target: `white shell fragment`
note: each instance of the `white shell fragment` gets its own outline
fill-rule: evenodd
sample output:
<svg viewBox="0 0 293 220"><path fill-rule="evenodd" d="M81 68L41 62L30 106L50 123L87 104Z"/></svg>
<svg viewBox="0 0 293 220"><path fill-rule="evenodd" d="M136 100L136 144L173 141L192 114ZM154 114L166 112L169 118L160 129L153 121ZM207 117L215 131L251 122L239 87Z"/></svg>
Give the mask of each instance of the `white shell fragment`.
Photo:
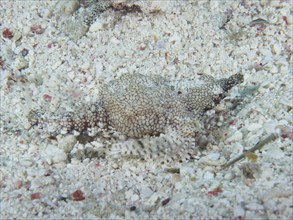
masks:
<svg viewBox="0 0 293 220"><path fill-rule="evenodd" d="M61 149L53 145L49 145L46 149L45 151L46 159L47 157L50 161L51 159L53 163L57 163L65 161L67 158L67 156L65 152Z"/></svg>
<svg viewBox="0 0 293 220"><path fill-rule="evenodd" d="M157 205L158 205L160 200L160 195L159 197L158 193L154 193L144 204L144 208L143 208L144 210L149 212L155 209Z"/></svg>
<svg viewBox="0 0 293 220"><path fill-rule="evenodd" d="M95 32L99 31L103 29L103 24L101 20L99 19L98 19L90 26L89 31L91 32Z"/></svg>
<svg viewBox="0 0 293 220"><path fill-rule="evenodd" d="M263 126L261 124L253 123L252 123L248 125L247 128L248 131L254 131L259 129Z"/></svg>
<svg viewBox="0 0 293 220"><path fill-rule="evenodd" d="M218 153L212 153L214 154L210 154L206 156L200 158L199 162L204 165L209 166L220 166L226 163L226 159L224 157L220 157L220 154Z"/></svg>
<svg viewBox="0 0 293 220"><path fill-rule="evenodd" d="M267 155L266 156L272 159L276 159L277 160L282 159L285 155L283 151L276 145L271 146L268 150L267 153Z"/></svg>
<svg viewBox="0 0 293 220"><path fill-rule="evenodd" d="M60 141L59 139L58 147L64 151L64 152L69 153L73 148L77 141L75 136L73 135L67 135L67 136L63 138Z"/></svg>
<svg viewBox="0 0 293 220"><path fill-rule="evenodd" d="M49 176L47 177L41 177L35 178L31 181L31 185L30 188L34 190L39 189L37 188L45 187L45 186L53 184L55 182L53 178Z"/></svg>
<svg viewBox="0 0 293 220"><path fill-rule="evenodd" d="M24 69L28 67L29 65L28 61L26 60L22 57L19 56L15 59L14 64L14 69L19 71Z"/></svg>

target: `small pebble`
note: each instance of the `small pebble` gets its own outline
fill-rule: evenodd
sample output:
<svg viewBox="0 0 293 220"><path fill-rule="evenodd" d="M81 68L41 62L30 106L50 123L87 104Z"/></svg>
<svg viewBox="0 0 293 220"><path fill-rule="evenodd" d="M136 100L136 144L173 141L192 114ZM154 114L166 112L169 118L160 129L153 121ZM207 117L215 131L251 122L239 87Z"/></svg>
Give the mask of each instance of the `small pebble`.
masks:
<svg viewBox="0 0 293 220"><path fill-rule="evenodd" d="M212 153L207 156L209 158L207 159L214 160L218 160L220 158L220 154L218 153Z"/></svg>
<svg viewBox="0 0 293 220"><path fill-rule="evenodd" d="M73 201L81 201L85 199L84 194L81 190L76 190L76 191L72 193L71 197Z"/></svg>
<svg viewBox="0 0 293 220"><path fill-rule="evenodd" d="M116 45L120 43L120 40L116 39L118 38L112 37L110 40L111 43L116 44Z"/></svg>
<svg viewBox="0 0 293 220"><path fill-rule="evenodd" d="M131 206L130 209L130 211L135 211L136 210L136 206Z"/></svg>
<svg viewBox="0 0 293 220"><path fill-rule="evenodd" d="M180 174L173 174L172 177L172 181L173 183L177 183L177 182L181 181L181 177Z"/></svg>
<svg viewBox="0 0 293 220"><path fill-rule="evenodd" d="M60 140L59 139L58 146L59 148L64 150L64 152L69 153L73 148L77 141L76 137L73 135L68 135L66 136Z"/></svg>
<svg viewBox="0 0 293 220"><path fill-rule="evenodd" d="M54 70L58 68L62 63L62 61L61 60L57 60L52 66L52 68L51 66L52 70Z"/></svg>
<svg viewBox="0 0 293 220"><path fill-rule="evenodd" d="M55 181L54 180L51 176L46 176L48 177L42 176L44 177L40 177L34 178L31 182L30 190L31 189L35 189L47 186L47 185L51 185L54 184Z"/></svg>
<svg viewBox="0 0 293 220"><path fill-rule="evenodd" d="M29 67L29 65L28 61L21 56L19 56L15 59L14 64L15 67L14 68L19 71L20 71Z"/></svg>
<svg viewBox="0 0 293 220"><path fill-rule="evenodd" d="M52 100L52 96L48 95L49 94L45 94L44 93L43 98L46 102L51 102Z"/></svg>
<svg viewBox="0 0 293 220"><path fill-rule="evenodd" d="M208 171L204 173L203 178L207 180L212 179L214 178L214 174Z"/></svg>
<svg viewBox="0 0 293 220"><path fill-rule="evenodd" d="M103 24L100 19L98 19L90 26L89 31L92 32L96 32L103 29Z"/></svg>
<svg viewBox="0 0 293 220"><path fill-rule="evenodd" d="M14 34L13 33L10 29L6 28L5 28L2 33L3 37L6 38L10 39L13 38Z"/></svg>
<svg viewBox="0 0 293 220"><path fill-rule="evenodd" d="M29 51L25 48L21 51L21 53L23 57L27 56L27 55Z"/></svg>
<svg viewBox="0 0 293 220"><path fill-rule="evenodd" d="M284 150L279 149L281 148L275 145L274 145L270 147L267 152L266 157L268 157L268 158L277 160L282 159L285 155L286 154L282 151Z"/></svg>
<svg viewBox="0 0 293 220"><path fill-rule="evenodd" d="M90 63L91 62L88 61L84 62L80 67L82 68L80 69L87 70L90 68Z"/></svg>
<svg viewBox="0 0 293 220"><path fill-rule="evenodd" d="M27 170L27 174L31 176L34 176L39 177L44 176L47 172L47 170L43 168L37 168L39 169L33 168L28 168Z"/></svg>
<svg viewBox="0 0 293 220"><path fill-rule="evenodd" d="M42 25L33 25L33 27L32 25L30 29L32 33L36 34L40 34L44 33L45 29L40 26Z"/></svg>
<svg viewBox="0 0 293 220"><path fill-rule="evenodd" d="M229 142L236 142L242 140L243 136L242 132L241 131L237 131L233 133L232 133L230 137L225 141Z"/></svg>
<svg viewBox="0 0 293 220"><path fill-rule="evenodd" d="M165 198L162 202L162 206L163 206L167 205L170 201L172 199L168 198L166 200Z"/></svg>
<svg viewBox="0 0 293 220"><path fill-rule="evenodd" d="M51 159L54 163L58 163L66 160L67 159L67 155L64 151L57 147L53 145L49 145L46 149L45 152L48 157L50 157L47 159Z"/></svg>
<svg viewBox="0 0 293 220"><path fill-rule="evenodd" d="M154 193L145 203L145 205L144 210L147 211L151 211L155 208L158 203L160 199L160 197L158 193Z"/></svg>
<svg viewBox="0 0 293 220"><path fill-rule="evenodd" d="M234 211L234 218L238 219L242 219L244 217L245 213L245 211L243 207L239 206L235 206L234 209L233 213Z"/></svg>
<svg viewBox="0 0 293 220"><path fill-rule="evenodd" d="M253 179L254 178L258 177L258 175L259 175L261 171L260 166L259 164L251 163L245 163L240 166L240 170L241 170L245 178Z"/></svg>
<svg viewBox="0 0 293 220"><path fill-rule="evenodd" d="M32 159L24 158L25 159L21 159L19 162L20 165L26 167L28 167L32 165Z"/></svg>
<svg viewBox="0 0 293 220"><path fill-rule="evenodd" d="M281 46L278 44L274 44L273 46L273 50L276 55L280 55L282 50Z"/></svg>
<svg viewBox="0 0 293 220"><path fill-rule="evenodd" d="M249 210L258 211L262 211L264 208L264 206L254 202L250 202L252 203L249 203L245 205L245 209Z"/></svg>
<svg viewBox="0 0 293 220"><path fill-rule="evenodd" d="M39 193L32 193L30 196L31 200L40 199L41 197L41 193L37 192Z"/></svg>
<svg viewBox="0 0 293 220"><path fill-rule="evenodd" d="M68 15L71 14L78 9L79 3L79 1L77 0L73 0L65 2L64 7L64 13Z"/></svg>
<svg viewBox="0 0 293 220"><path fill-rule="evenodd" d="M131 201L135 202L136 201L140 198L139 197L137 194L135 194L131 196Z"/></svg>
<svg viewBox="0 0 293 220"><path fill-rule="evenodd" d="M18 180L15 184L15 188L18 189L20 189L23 185L23 181L22 180Z"/></svg>

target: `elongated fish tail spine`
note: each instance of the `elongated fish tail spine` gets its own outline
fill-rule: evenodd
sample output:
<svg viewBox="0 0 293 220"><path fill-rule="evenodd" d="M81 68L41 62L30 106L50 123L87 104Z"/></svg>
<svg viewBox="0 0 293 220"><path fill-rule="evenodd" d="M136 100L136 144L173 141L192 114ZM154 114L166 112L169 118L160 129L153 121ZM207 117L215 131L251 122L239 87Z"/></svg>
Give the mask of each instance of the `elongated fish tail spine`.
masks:
<svg viewBox="0 0 293 220"><path fill-rule="evenodd" d="M63 114L55 114L57 113L48 114L40 110L37 111L33 110L30 112L27 118L31 126L32 127L36 126L42 129L47 129L49 133L72 133L73 131L82 132L88 129L96 126L101 127L105 127L107 118L105 112L99 103L98 104L87 106L76 112L77 113L70 112Z"/></svg>

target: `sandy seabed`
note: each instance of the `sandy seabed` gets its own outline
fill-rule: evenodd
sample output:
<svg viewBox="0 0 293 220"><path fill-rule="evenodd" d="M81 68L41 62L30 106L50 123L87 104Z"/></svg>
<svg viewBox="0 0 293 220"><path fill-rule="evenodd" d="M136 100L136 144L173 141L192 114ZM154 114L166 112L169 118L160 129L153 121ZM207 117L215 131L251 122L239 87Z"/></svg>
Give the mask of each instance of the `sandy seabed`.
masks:
<svg viewBox="0 0 293 220"><path fill-rule="evenodd" d="M1 190L0 219L214 219L289 219L293 217L292 158L293 81L292 76L292 2L284 0L238 1L227 0L215 1L140 1L130 2L119 0L114 3L127 4L134 9L123 13L111 8L94 17L88 29L78 22L78 15L84 16L83 11L91 1L6 1L0 1L1 22L1 70L1 149L0 184ZM59 134L51 138L44 130L28 129L27 115L31 109L43 109L47 114L74 110L74 106L96 101L100 83L124 74L136 72L147 75L160 74L171 80L191 79L199 73L221 78L237 73L244 74L244 82L231 90L228 96L217 108L225 110L234 99L241 103L233 111L233 118L223 127L217 144L208 145L195 160L182 163L176 161L168 164L160 164L121 157L117 159L110 156L102 157L97 153L103 146L97 139L85 144L79 142L74 135ZM268 143L260 150L225 169L220 169L220 165L236 157L271 134L277 134L278 138Z"/></svg>

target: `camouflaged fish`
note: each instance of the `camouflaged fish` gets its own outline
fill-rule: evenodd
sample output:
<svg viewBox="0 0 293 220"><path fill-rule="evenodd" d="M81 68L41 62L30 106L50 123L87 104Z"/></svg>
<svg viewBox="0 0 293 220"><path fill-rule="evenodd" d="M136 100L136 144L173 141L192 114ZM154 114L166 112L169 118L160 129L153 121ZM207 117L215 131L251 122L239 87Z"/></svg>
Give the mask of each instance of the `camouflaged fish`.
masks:
<svg viewBox="0 0 293 220"><path fill-rule="evenodd" d="M102 85L99 91L97 102L91 105L85 105L79 112L68 113L61 115L48 115L41 111L31 111L28 117L28 119L32 126L38 125L44 128L48 128L56 134L62 131L71 132L76 131L85 133L89 128L98 127L104 130L112 130L128 138L123 141L118 141L111 146L111 153L115 155L129 155L140 156L147 158L183 159L190 157L197 149L195 137L199 137L204 131L204 123L201 119L205 112L215 107L226 95L231 88L243 81L243 76L239 74L232 75L231 77L218 80L210 76L203 75L198 79L185 81L171 82L159 75L125 74L120 77Z"/></svg>

